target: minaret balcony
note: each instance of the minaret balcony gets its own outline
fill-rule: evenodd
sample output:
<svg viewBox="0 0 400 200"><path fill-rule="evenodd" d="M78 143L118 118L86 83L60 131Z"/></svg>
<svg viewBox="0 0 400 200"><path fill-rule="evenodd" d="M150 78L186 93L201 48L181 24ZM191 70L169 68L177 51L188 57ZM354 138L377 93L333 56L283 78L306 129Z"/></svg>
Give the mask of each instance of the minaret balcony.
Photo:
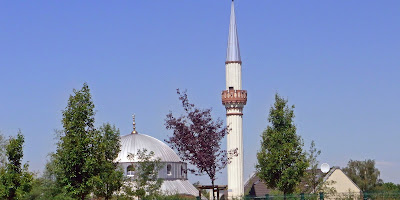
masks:
<svg viewBox="0 0 400 200"><path fill-rule="evenodd" d="M236 90L230 89L232 90L226 90L222 91L222 103L223 105L232 104L237 104L246 105L247 99L247 91L245 90Z"/></svg>

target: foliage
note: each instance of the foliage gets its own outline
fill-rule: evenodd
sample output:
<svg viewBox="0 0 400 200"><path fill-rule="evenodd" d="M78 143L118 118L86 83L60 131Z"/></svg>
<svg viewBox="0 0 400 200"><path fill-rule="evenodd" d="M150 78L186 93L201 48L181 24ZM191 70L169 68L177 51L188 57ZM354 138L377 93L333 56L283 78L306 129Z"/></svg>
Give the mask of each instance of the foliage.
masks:
<svg viewBox="0 0 400 200"><path fill-rule="evenodd" d="M121 147L120 142L120 132L115 127L107 123L100 127L100 134L98 139L99 143L97 151L97 160L99 164L99 174L92 179L94 187L94 194L99 197L102 197L107 200L112 198L114 192L119 190L122 186L123 182L123 171L118 168L118 164L114 161L117 157Z"/></svg>
<svg viewBox="0 0 400 200"><path fill-rule="evenodd" d="M391 182L386 182L388 183L378 183L372 190L372 191L377 192L400 192L400 184L396 184Z"/></svg>
<svg viewBox="0 0 400 200"><path fill-rule="evenodd" d="M63 187L63 189L75 199L85 199L88 194L92 192L99 196L109 198L112 193L117 190L122 183L122 174L118 171L110 173L116 169L116 164L112 163L113 158L117 157L119 150L119 141L118 137L119 131L107 124L103 125L100 130L96 130L94 126L94 104L92 101L90 91L88 86L85 82L81 90L73 90L74 94L69 97L67 108L63 112L63 120L62 118L63 129L60 133L57 145L57 150L54 156L54 170L57 184Z"/></svg>
<svg viewBox="0 0 400 200"><path fill-rule="evenodd" d="M94 105L91 99L90 91L87 84L84 84L81 90L76 91L74 88L74 94L69 97L67 108L63 112L63 117L62 121L64 130L61 132L60 139L57 145L57 150L55 154L56 175L58 183L64 187L75 199L84 199L90 193L92 186L90 183L91 178L97 175L95 167L97 165L95 148L97 145L96 131L94 127Z"/></svg>
<svg viewBox="0 0 400 200"><path fill-rule="evenodd" d="M258 163L256 166L259 177L271 188L276 188L287 194L293 193L293 192L303 176L305 171L308 166L308 162L305 154L302 149L303 144L301 138L296 133L296 127L293 122L294 114L294 106L289 107L285 99L276 94L274 106L270 108L269 116L268 120L270 124L262 134L261 149L257 154Z"/></svg>
<svg viewBox="0 0 400 200"><path fill-rule="evenodd" d="M129 153L128 158L129 160L133 161L137 158L138 162L132 162L134 170L134 177L128 177L123 187L124 189L125 196L130 197L138 197L141 199L153 199L160 194L160 190L162 183L162 179L158 178L158 171L164 167L164 163L161 163L161 158L154 158L154 154L153 150L148 153L146 149L138 150L137 154Z"/></svg>
<svg viewBox="0 0 400 200"><path fill-rule="evenodd" d="M321 182L316 189L317 192L320 193L324 193L325 198L329 199L330 198L337 197L338 193L335 187L332 186L336 183L336 182L332 180L330 181Z"/></svg>
<svg viewBox="0 0 400 200"><path fill-rule="evenodd" d="M28 171L28 164L22 165L23 153L24 136L19 132L16 138L10 138L6 146L6 150L7 162L5 166L0 169L0 198L5 199L21 199L24 195L30 191L32 186L33 174Z"/></svg>
<svg viewBox="0 0 400 200"><path fill-rule="evenodd" d="M177 93L182 104L185 114L178 117L174 117L171 111L166 117L165 124L167 130L173 130L173 135L166 141L171 147L177 151L182 160L184 160L197 167L197 170L189 169L188 170L197 175L207 174L213 186L216 179L216 173L226 167L229 161L232 156L237 156L237 150L230 150L229 155L226 150L221 150L221 141L228 132L227 127L224 127L222 120L218 119L214 121L211 115L211 109L199 109L193 104L189 103L188 97L186 91L181 93L177 88Z"/></svg>
<svg viewBox="0 0 400 200"><path fill-rule="evenodd" d="M375 167L375 161L370 159L363 161L350 160L347 165L347 167L342 170L357 186L359 186L362 191L368 191L372 189L378 184L380 180L379 179L380 171L376 168Z"/></svg>
<svg viewBox="0 0 400 200"><path fill-rule="evenodd" d="M50 199L57 200L73 200L73 198L68 195L65 190L64 191L62 187L58 187L55 181L49 180L43 177L38 178L34 179L32 186L32 190L22 199L27 200L46 200Z"/></svg>
<svg viewBox="0 0 400 200"><path fill-rule="evenodd" d="M321 153L321 151L316 149L314 140L313 142L312 140L309 151L307 154L307 159L309 163L309 170L306 171L304 181L305 179L305 183L311 188L311 191L310 192L314 193L319 183L321 183L323 178L322 176L318 176L318 168L319 162L317 159L318 157Z"/></svg>
<svg viewBox="0 0 400 200"><path fill-rule="evenodd" d="M24 199L29 200L45 200L49 199L60 200L71 200L73 199L70 194L68 194L65 188L58 184L57 185L56 178L55 169L54 154L49 154L50 159L46 164L45 169L43 172L42 176L38 178L35 178L33 183L31 192L26 195Z"/></svg>

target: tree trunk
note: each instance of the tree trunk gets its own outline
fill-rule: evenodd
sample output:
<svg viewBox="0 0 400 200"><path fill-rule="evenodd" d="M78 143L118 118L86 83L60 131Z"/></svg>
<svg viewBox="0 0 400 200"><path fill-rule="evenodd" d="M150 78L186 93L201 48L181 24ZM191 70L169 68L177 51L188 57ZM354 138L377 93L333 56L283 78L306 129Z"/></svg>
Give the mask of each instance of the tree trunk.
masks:
<svg viewBox="0 0 400 200"><path fill-rule="evenodd" d="M108 188L108 184L106 184L106 189L105 196L105 200L109 200L111 195L109 195L109 194L108 190L109 192Z"/></svg>
<svg viewBox="0 0 400 200"><path fill-rule="evenodd" d="M215 196L214 187L214 180L212 180L212 188L213 200L215 200Z"/></svg>

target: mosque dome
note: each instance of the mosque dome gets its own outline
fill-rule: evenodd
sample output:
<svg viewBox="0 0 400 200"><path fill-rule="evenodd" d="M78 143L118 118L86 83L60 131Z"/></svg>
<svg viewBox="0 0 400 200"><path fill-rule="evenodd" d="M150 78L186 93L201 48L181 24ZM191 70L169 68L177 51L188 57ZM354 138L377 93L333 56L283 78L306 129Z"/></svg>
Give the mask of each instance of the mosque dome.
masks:
<svg viewBox="0 0 400 200"><path fill-rule="evenodd" d="M167 145L161 141L148 135L143 134L139 134L136 130L135 116L133 116L133 130L131 134L125 135L120 137L120 141L121 147L120 152L115 160L123 170L125 176L133 178L136 178L135 165L141 161L135 155L132 160L127 158L130 153L136 155L140 149L141 150L146 149L148 153L150 152L154 152L153 158L159 158L163 166L158 172L157 177L163 180L160 190L167 194L176 194L196 196L198 195L198 190L187 180L187 163L182 161L178 155Z"/></svg>
<svg viewBox="0 0 400 200"><path fill-rule="evenodd" d="M131 134L120 137L121 146L121 150L116 160L118 162L138 162L137 157L134 157L134 160L129 160L127 157L130 153L135 154L140 150L146 149L149 152L154 151L154 158L160 158L162 162L182 162L178 155L167 145L161 141L157 139L144 134L140 134Z"/></svg>

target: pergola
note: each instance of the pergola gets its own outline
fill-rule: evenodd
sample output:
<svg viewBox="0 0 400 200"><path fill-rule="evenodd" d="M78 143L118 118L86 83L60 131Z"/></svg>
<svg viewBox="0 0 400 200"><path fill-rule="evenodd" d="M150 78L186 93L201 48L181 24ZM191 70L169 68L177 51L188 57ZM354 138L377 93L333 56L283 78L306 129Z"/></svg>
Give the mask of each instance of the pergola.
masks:
<svg viewBox="0 0 400 200"><path fill-rule="evenodd" d="M199 191L199 199L201 199L201 191L205 189L211 189L213 190L213 194L217 193L216 194L217 200L219 200L219 191L222 190L226 190L228 188L227 185L213 185L215 186L209 185L200 185L196 186Z"/></svg>

